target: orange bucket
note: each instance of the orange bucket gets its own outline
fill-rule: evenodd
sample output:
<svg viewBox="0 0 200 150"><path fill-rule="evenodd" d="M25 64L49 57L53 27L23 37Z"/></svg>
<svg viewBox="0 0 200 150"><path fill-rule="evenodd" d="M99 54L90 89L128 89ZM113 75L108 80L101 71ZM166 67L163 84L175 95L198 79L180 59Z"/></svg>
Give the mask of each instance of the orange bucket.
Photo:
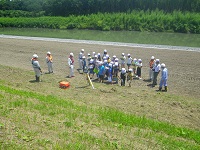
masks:
<svg viewBox="0 0 200 150"><path fill-rule="evenodd" d="M62 81L59 83L59 87L63 89L65 89L69 87L70 85L70 83L66 81Z"/></svg>

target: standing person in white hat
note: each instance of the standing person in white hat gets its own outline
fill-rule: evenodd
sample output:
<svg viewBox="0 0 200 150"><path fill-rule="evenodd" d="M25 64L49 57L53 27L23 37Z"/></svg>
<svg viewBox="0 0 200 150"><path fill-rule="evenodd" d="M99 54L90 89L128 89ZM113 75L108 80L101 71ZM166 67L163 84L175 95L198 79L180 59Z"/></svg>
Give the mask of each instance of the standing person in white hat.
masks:
<svg viewBox="0 0 200 150"><path fill-rule="evenodd" d="M124 53L122 53L122 55L120 59L121 59L121 68L125 68L126 57Z"/></svg>
<svg viewBox="0 0 200 150"><path fill-rule="evenodd" d="M51 73L53 73L53 67L52 66L53 62L53 58L51 54L52 53L48 51L47 54L46 61L48 68L49 75Z"/></svg>
<svg viewBox="0 0 200 150"><path fill-rule="evenodd" d="M158 59L156 59L156 63L152 70L154 71L154 76L153 74L154 79L153 77L153 82L152 86L155 87L156 84L157 86L157 77L161 69L160 60Z"/></svg>
<svg viewBox="0 0 200 150"><path fill-rule="evenodd" d="M70 71L70 76L69 74L70 79L72 77L74 77L74 54L72 53L70 53L70 55L68 59L68 63Z"/></svg>
<svg viewBox="0 0 200 150"><path fill-rule="evenodd" d="M82 65L82 61L84 54L84 49L81 49L81 52L79 54L79 59L78 57L79 65L79 66L80 71L83 67Z"/></svg>
<svg viewBox="0 0 200 150"><path fill-rule="evenodd" d="M163 90L162 89L162 86L164 86L165 90L163 91L167 92L167 85L168 75L168 71L165 64L163 62L161 65L161 78L159 87L159 91Z"/></svg>
<svg viewBox="0 0 200 150"><path fill-rule="evenodd" d="M153 79L153 74L154 74L153 70L152 70L155 64L155 57L153 56L151 56L151 58L149 62L149 80L152 81Z"/></svg>
<svg viewBox="0 0 200 150"><path fill-rule="evenodd" d="M32 59L31 60L32 66L34 70L36 79L36 83L37 82L41 81L39 79L41 75L42 71L40 67L40 65L38 59L38 55L36 54L34 54Z"/></svg>
<svg viewBox="0 0 200 150"><path fill-rule="evenodd" d="M127 65L128 69L129 69L132 63L132 59L130 54L128 54L127 57L128 57L127 60Z"/></svg>

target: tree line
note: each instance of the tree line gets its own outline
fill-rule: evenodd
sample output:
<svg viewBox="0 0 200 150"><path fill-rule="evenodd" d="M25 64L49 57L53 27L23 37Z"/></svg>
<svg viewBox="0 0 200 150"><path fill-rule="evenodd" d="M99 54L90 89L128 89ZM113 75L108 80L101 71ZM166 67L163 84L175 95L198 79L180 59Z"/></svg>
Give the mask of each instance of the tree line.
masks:
<svg viewBox="0 0 200 150"><path fill-rule="evenodd" d="M0 10L17 10L33 12L45 12L40 14L43 14L49 16L59 16L80 15L84 15L98 13L113 13L126 12L130 12L133 10L139 10L137 11L144 10L144 11L151 10L157 10L155 9L161 10L167 13L171 13L175 10L180 11L186 12L184 11L195 12L200 12L200 0L0 0Z"/></svg>

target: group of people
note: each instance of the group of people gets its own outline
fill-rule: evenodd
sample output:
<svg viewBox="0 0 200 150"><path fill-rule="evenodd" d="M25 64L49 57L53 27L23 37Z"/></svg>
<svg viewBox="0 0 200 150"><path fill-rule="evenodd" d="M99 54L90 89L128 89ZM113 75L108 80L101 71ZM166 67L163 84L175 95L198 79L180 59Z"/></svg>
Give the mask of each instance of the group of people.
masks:
<svg viewBox="0 0 200 150"><path fill-rule="evenodd" d="M118 84L118 80L122 81L121 82L121 86L125 86L126 81L127 81L129 86L131 86L131 81L135 78L142 79L142 59L137 59L135 58L133 59L130 54L127 54L127 58L124 53L122 53L120 58L119 58L115 55L114 54L111 58L109 55L106 49L104 51L102 55L99 53L93 52L92 54L88 53L86 57L85 53L85 49L81 49L81 50L78 57L79 66L79 70L83 70L83 73L88 73L90 78L94 78L95 73L100 83L101 82L104 82L105 78L109 83L113 83L114 79ZM168 72L166 67L164 63L160 64L160 60L154 58L156 57L152 56L150 61L149 62L149 80L153 82L152 84L153 88L157 83L157 78L159 73L161 72L161 79L159 87L159 91L161 91L163 86L164 86L166 92L167 90L167 84ZM39 64L37 54L34 54L32 60L31 60L33 68L35 72L36 81L39 82L39 78L41 75L42 71ZM74 54L70 53L68 58L69 74L69 78L75 77L74 76ZM53 73L53 68L52 66L53 62L53 58L50 52L47 52L46 61L48 67L48 71L49 73Z"/></svg>

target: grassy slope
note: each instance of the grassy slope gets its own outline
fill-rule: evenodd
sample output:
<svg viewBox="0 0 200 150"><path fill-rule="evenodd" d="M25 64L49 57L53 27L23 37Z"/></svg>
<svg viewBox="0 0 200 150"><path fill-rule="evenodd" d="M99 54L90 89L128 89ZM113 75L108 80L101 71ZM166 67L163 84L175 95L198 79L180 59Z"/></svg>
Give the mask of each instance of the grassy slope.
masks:
<svg viewBox="0 0 200 150"><path fill-rule="evenodd" d="M35 83L30 80L34 77L33 72L2 66L1 65L0 71L5 73L0 75L0 97L1 101L0 108L0 141L1 149L29 149L30 145L34 149L52 149L126 149L200 149L200 133L198 129L193 129L189 127L184 127L179 124L174 125L165 121L142 116L142 114L134 115L129 109L122 111L122 109L117 108L106 107L106 104L96 103L95 99L102 100L100 95L103 91L104 98L107 98L111 95L121 95L120 100L125 100L128 93L122 94L121 87L115 86L106 86L101 84L95 83L96 90L92 90L91 87L79 88L75 88L75 80L71 79L72 87L66 90L62 90L58 88L58 82L63 79L56 75L44 75L42 83ZM142 89L134 89L138 95L138 99L145 98L152 102L157 95L155 92L147 91L143 94ZM160 93L158 99L162 101L169 101L172 99L179 100L184 98L177 95L170 95ZM190 105L197 105L197 99L193 99L187 98L185 106L190 100ZM86 81L80 81L79 86L86 85Z"/></svg>

